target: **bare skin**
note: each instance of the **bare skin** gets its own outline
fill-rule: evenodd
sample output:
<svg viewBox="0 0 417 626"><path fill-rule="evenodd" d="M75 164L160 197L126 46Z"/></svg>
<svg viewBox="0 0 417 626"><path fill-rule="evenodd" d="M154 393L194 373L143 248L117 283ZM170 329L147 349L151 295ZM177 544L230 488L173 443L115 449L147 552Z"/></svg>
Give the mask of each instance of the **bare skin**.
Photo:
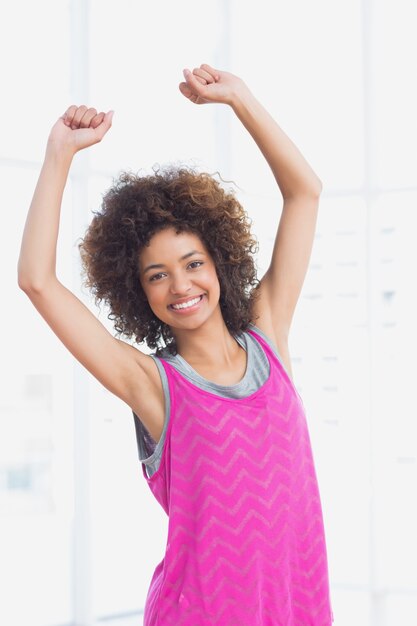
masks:
<svg viewBox="0 0 417 626"><path fill-rule="evenodd" d="M163 389L157 366L151 357L126 342L114 338L82 302L57 279L56 272L56 248L62 197L72 160L76 152L100 142L111 127L112 112L105 113L83 106L72 105L53 127L48 140L45 158L26 221L18 266L18 283L56 335L73 355L97 380L126 403L140 418L155 441L159 441L163 429L165 412ZM296 147L238 77L204 64L190 72L186 70L179 88L184 97L196 104L219 103L230 107L254 139L270 166L283 198L282 212L269 268L261 280L260 293L254 313L254 322L278 348L288 375L292 378L288 341L289 329L308 266L314 237L321 183ZM234 385L243 378L247 365L245 352L227 330L219 305L219 285L213 261L199 238L188 233L176 234L171 228L156 234L138 260L141 272L140 280L151 307L158 317L169 324L176 339L179 353L197 372L210 381L225 385ZM201 295L203 299L194 309L181 314L169 308L174 302ZM145 272L146 267L154 263L164 267ZM194 250L198 252L184 260L180 258Z"/></svg>
<svg viewBox="0 0 417 626"><path fill-rule="evenodd" d="M143 250L140 258L141 284L150 305L156 316L169 325L175 338L179 354L199 373L213 382L226 385L238 383L244 375L246 364L245 351L230 334L223 319L219 303L220 288L214 263L208 251L199 237L190 233L176 234L174 229L166 229L156 234L150 241L150 245ZM189 299L203 294L201 302L195 307L177 312L172 310L169 305L180 300ZM163 268L142 272L147 266L155 263L164 264ZM183 260L179 259L191 251L201 252Z"/></svg>

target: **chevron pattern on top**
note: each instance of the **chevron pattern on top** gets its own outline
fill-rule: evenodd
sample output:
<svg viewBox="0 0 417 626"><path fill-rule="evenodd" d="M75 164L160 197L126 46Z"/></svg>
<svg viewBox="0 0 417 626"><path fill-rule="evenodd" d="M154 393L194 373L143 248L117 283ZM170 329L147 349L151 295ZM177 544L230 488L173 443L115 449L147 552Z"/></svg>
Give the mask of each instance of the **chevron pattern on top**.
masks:
<svg viewBox="0 0 417 626"><path fill-rule="evenodd" d="M333 619L329 590L328 567L322 511L310 439L302 400L278 358L262 337L249 330L263 347L270 364L269 378L257 391L244 398L225 398L200 388L184 377L171 365L161 358L168 378L171 403L171 411L160 467L150 478L142 464L143 474L153 494L169 517L168 532L165 555L154 571L145 603L144 626L331 626Z"/></svg>

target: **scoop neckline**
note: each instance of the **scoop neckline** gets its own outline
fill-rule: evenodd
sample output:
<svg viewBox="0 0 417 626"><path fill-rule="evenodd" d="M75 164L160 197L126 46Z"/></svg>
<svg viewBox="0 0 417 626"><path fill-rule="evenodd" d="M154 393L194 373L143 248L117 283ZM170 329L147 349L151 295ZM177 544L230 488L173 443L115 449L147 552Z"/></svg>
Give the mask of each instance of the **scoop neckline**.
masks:
<svg viewBox="0 0 417 626"><path fill-rule="evenodd" d="M191 380L184 379L187 385L189 385L195 389L202 395L208 396L211 398L216 398L216 401L230 403L239 403L252 402L259 395L265 392L269 386L273 384L272 367L272 361L269 352L265 349L265 355L269 364L269 372L265 381L256 389L248 395L244 396L231 397L226 395L216 393L216 389L210 390L200 386ZM175 367L171 363L167 362L166 365L172 369L174 375L178 375L179 373ZM217 385L214 382L213 385Z"/></svg>
<svg viewBox="0 0 417 626"><path fill-rule="evenodd" d="M249 375L250 367L252 363L252 348L243 331L240 336L243 336L243 345L239 343L236 337L240 335L233 336L239 345L241 347L245 350L246 356L246 366L244 374L240 381L232 385L221 385L220 383L216 383L200 375L178 352L176 356L189 369L199 382L203 382L220 391L223 390L230 390L234 391L237 390L244 385Z"/></svg>

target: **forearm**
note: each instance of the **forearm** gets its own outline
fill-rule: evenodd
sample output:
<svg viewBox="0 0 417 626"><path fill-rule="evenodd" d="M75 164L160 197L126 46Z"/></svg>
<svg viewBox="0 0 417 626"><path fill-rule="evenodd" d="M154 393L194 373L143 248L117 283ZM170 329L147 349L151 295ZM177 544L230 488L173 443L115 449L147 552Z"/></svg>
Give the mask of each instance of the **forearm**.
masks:
<svg viewBox="0 0 417 626"><path fill-rule="evenodd" d="M249 132L262 152L272 171L284 198L290 198L298 196L320 196L322 185L320 180L297 148L272 117L253 95L243 82L235 94L231 102L234 112Z"/></svg>
<svg viewBox="0 0 417 626"><path fill-rule="evenodd" d="M24 228L18 265L18 283L23 288L40 288L50 276L56 276L56 251L62 198L72 159L72 155L62 150L56 149L48 145L44 161L29 210Z"/></svg>

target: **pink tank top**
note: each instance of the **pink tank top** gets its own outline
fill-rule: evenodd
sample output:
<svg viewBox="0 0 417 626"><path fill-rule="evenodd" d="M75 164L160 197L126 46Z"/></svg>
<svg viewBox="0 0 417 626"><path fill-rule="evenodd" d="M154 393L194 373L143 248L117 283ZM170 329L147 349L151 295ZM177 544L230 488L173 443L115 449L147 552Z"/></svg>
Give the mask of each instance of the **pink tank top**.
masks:
<svg viewBox="0 0 417 626"><path fill-rule="evenodd" d="M270 364L270 373L266 382L255 392L244 398L225 398L202 389L189 381L171 365L161 358L169 383L171 410L160 466L150 478L142 464L143 474L152 492L169 517L167 541L165 555L154 571L145 602L143 626L331 626L333 619L329 590L328 567L322 511L309 434L302 400L277 356L260 336L248 330L262 345Z"/></svg>

